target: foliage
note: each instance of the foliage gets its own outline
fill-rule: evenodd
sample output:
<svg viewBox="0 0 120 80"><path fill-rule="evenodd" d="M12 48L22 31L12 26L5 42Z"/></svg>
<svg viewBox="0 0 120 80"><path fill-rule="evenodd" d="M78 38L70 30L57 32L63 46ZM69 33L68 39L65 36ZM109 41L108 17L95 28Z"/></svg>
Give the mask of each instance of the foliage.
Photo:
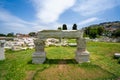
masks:
<svg viewBox="0 0 120 80"><path fill-rule="evenodd" d="M102 36L105 31L104 27L100 26L96 26L94 27L86 27L84 31L84 35L85 37L88 36L91 38L96 38L98 36Z"/></svg>
<svg viewBox="0 0 120 80"><path fill-rule="evenodd" d="M120 37L120 29L117 30L112 33L112 36L116 37Z"/></svg>
<svg viewBox="0 0 120 80"><path fill-rule="evenodd" d="M6 37L6 35L1 33L0 32L0 37Z"/></svg>
<svg viewBox="0 0 120 80"><path fill-rule="evenodd" d="M72 30L77 30L77 24L73 24Z"/></svg>
<svg viewBox="0 0 120 80"><path fill-rule="evenodd" d="M120 59L119 57L118 62L120 65Z"/></svg>
<svg viewBox="0 0 120 80"><path fill-rule="evenodd" d="M105 31L104 27L101 26L97 28L98 34L99 35L101 36L104 32Z"/></svg>
<svg viewBox="0 0 120 80"><path fill-rule="evenodd" d="M35 32L31 32L30 31L29 36L34 37L36 36L36 33Z"/></svg>
<svg viewBox="0 0 120 80"><path fill-rule="evenodd" d="M57 30L62 30L61 26L60 28L59 26Z"/></svg>
<svg viewBox="0 0 120 80"><path fill-rule="evenodd" d="M68 25L64 24L63 23L62 30L67 30L67 26Z"/></svg>
<svg viewBox="0 0 120 80"><path fill-rule="evenodd" d="M14 37L14 33L12 32L10 33L9 34L8 32L7 37Z"/></svg>
<svg viewBox="0 0 120 80"><path fill-rule="evenodd" d="M91 29L89 35L90 38L96 38L97 36L97 32L98 34L97 29Z"/></svg>

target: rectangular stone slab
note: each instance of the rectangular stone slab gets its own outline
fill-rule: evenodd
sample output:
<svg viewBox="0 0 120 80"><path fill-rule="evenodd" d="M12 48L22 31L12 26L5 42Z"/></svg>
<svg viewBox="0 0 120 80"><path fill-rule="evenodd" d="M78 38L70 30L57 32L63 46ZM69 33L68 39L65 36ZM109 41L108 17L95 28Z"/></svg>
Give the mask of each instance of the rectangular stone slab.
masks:
<svg viewBox="0 0 120 80"><path fill-rule="evenodd" d="M82 37L82 31L80 30L44 30L39 32L38 33L38 38L42 39L43 38L77 38Z"/></svg>

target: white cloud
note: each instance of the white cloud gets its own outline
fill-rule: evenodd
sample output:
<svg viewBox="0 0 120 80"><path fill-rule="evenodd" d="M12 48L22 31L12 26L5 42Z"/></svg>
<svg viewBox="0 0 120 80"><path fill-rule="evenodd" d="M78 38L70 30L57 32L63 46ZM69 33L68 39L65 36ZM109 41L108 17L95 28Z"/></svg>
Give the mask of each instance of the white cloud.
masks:
<svg viewBox="0 0 120 80"><path fill-rule="evenodd" d="M94 15L98 13L100 13L106 10L110 9L119 5L120 5L120 4L119 0L78 0L77 6L75 6L75 8L73 10L80 13L81 15L86 16L90 15Z"/></svg>
<svg viewBox="0 0 120 80"><path fill-rule="evenodd" d="M88 18L88 19L81 21L83 22L78 23L79 25L83 25L91 23L99 19L95 17L91 17L93 18Z"/></svg>
<svg viewBox="0 0 120 80"><path fill-rule="evenodd" d="M37 21L29 22L26 21L21 19L21 18L18 17L13 15L9 12L7 10L3 9L0 8L0 29L1 27L0 32L5 33L11 32L20 33L18 32L23 33L28 33L34 31L38 31L46 29L57 29L57 26L61 25L60 24L56 22L49 24L44 24ZM2 30L4 29L7 31Z"/></svg>
<svg viewBox="0 0 120 80"><path fill-rule="evenodd" d="M36 9L37 9L37 17L38 17L40 21L47 24L48 23L56 22L59 18L59 17L64 11L68 9L74 5L76 0L32 0Z"/></svg>
<svg viewBox="0 0 120 80"><path fill-rule="evenodd" d="M26 33L32 31L31 27L32 29L32 26L36 25L33 23L31 23L23 20L13 15L4 9L1 9L0 7L0 21L1 27L0 25L1 29L3 29L4 28L10 30L8 31L17 32L22 32ZM1 30L0 31L2 31L3 33L3 30ZM5 32L6 32L5 30L4 33Z"/></svg>

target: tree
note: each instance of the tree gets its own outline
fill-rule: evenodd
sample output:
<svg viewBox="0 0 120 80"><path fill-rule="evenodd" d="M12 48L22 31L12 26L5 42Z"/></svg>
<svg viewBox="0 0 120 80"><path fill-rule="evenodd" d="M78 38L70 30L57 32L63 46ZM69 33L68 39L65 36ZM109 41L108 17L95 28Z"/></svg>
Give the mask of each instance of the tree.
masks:
<svg viewBox="0 0 120 80"><path fill-rule="evenodd" d="M0 37L6 37L6 35L1 33L0 32Z"/></svg>
<svg viewBox="0 0 120 80"><path fill-rule="evenodd" d="M77 24L73 24L72 30L77 30Z"/></svg>
<svg viewBox="0 0 120 80"><path fill-rule="evenodd" d="M84 29L84 33L85 37L88 36L89 36L91 28L92 27L87 27Z"/></svg>
<svg viewBox="0 0 120 80"><path fill-rule="evenodd" d="M89 37L94 39L95 38L96 38L98 34L97 29L94 28L90 30Z"/></svg>
<svg viewBox="0 0 120 80"><path fill-rule="evenodd" d="M98 26L97 30L98 28L98 35L100 35L101 36L104 32L105 31L104 27L100 26Z"/></svg>
<svg viewBox="0 0 120 80"><path fill-rule="evenodd" d="M8 32L7 37L14 37L14 33L12 32L10 33L9 34Z"/></svg>
<svg viewBox="0 0 120 80"><path fill-rule="evenodd" d="M67 25L65 24L64 23L62 29L65 30L67 30Z"/></svg>
<svg viewBox="0 0 120 80"><path fill-rule="evenodd" d="M117 30L112 33L112 36L116 37L120 37L120 29Z"/></svg>
<svg viewBox="0 0 120 80"><path fill-rule="evenodd" d="M58 30L62 30L62 28L60 27L58 27Z"/></svg>
<svg viewBox="0 0 120 80"><path fill-rule="evenodd" d="M35 37L36 35L36 33L34 32L30 32L28 35L32 37Z"/></svg>

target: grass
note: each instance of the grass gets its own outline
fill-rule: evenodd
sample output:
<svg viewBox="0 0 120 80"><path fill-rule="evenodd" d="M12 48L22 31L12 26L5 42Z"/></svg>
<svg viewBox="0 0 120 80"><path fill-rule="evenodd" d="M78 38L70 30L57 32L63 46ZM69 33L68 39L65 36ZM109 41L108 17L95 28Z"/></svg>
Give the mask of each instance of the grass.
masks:
<svg viewBox="0 0 120 80"><path fill-rule="evenodd" d="M95 42L88 42L87 45L87 49L90 53L90 63L86 63L78 64L77 63L74 59L75 54L74 53L76 49L76 47L49 47L45 48L46 50L47 59L45 63L43 64L35 65L37 64L31 64L32 57L32 53L35 51L33 50L19 51L14 51L6 50L6 60L2 61L0 61L0 80L117 80L120 76L120 65L118 62L118 60L113 58L114 53L119 52L120 52L119 46L120 48L120 43L113 43Z"/></svg>

